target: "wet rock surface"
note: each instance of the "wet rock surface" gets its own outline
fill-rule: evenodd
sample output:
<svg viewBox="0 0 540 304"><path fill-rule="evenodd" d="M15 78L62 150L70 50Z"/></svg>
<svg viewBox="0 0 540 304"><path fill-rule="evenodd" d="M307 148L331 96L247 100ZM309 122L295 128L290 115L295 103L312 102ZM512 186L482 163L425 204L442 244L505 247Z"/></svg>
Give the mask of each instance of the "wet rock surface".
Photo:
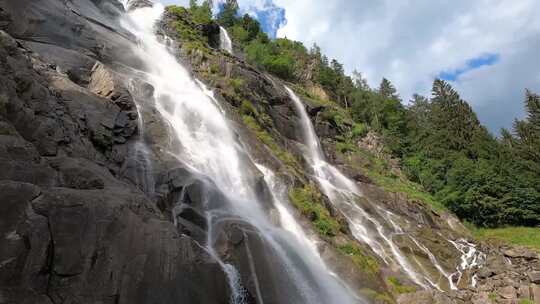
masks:
<svg viewBox="0 0 540 304"><path fill-rule="evenodd" d="M117 62L137 67L137 61L130 58L127 42L132 38L113 21L123 7L116 1L52 1L0 1L1 16L0 47L0 241L0 303L227 303L229 291L226 277L220 265L191 237L180 232L168 215L158 208L157 201L150 189L150 179L144 180L148 172L142 163L128 164L135 156L139 134L135 104L127 88L129 84L114 67ZM148 87L142 97L151 98ZM170 196L173 191L167 188L163 196ZM200 224L193 215L186 218Z"/></svg>

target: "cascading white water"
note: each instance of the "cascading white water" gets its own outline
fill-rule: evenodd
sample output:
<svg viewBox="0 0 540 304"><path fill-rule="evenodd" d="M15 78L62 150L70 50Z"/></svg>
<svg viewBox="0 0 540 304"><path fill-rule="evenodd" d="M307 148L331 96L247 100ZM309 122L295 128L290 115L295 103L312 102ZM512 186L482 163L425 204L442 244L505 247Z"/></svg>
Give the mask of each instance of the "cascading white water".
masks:
<svg viewBox="0 0 540 304"><path fill-rule="evenodd" d="M442 290L429 276L429 272L416 260L419 270L415 269L391 238L395 235L406 234L403 230L394 220L395 214L378 206L373 206L379 216L380 220L370 214L360 206L357 200L362 194L354 182L347 178L336 168L326 161L313 126L304 106L298 97L290 88L286 87L300 118L304 139L308 148L308 154L307 161L311 166L315 177L324 192L347 220L354 236L360 241L365 243L386 262L395 261L414 283L425 288L432 286L437 289ZM449 240L461 254L461 264L457 266L455 273L449 273L443 268L429 249L412 236L409 236L413 243L427 255L433 267L448 280L450 289L458 289L453 279L458 275L457 282L461 280L462 272L477 267L483 258L483 254L476 250L475 245L463 240L453 241ZM476 280L473 276L471 284L475 284ZM385 228L384 224L392 229Z"/></svg>
<svg viewBox="0 0 540 304"><path fill-rule="evenodd" d="M403 271L417 284L427 289L426 281L415 270L398 247L393 241L381 223L374 217L368 214L355 200L362 195L355 183L346 177L336 168L326 161L321 148L312 123L308 116L304 106L298 97L290 88L286 87L290 97L293 102L301 121L304 138L309 149L307 162L311 165L315 176L323 191L337 208L341 210L348 222L354 235L359 241L364 242L372 248L374 252L380 256L386 262L392 260L398 263ZM391 255L386 252L391 251Z"/></svg>
<svg viewBox="0 0 540 304"><path fill-rule="evenodd" d="M220 48L226 50L228 53L233 54L232 42L229 36L227 30L220 26Z"/></svg>
<svg viewBox="0 0 540 304"><path fill-rule="evenodd" d="M464 239L459 239L455 241L448 240L461 254L460 258L461 262L456 268L456 271L450 275L452 278L456 276L457 285L461 281L464 271L471 270L479 266L484 262L486 258L485 254L477 250L476 245L471 243ZM471 286L475 288L476 282L476 278L474 275L471 279Z"/></svg>
<svg viewBox="0 0 540 304"><path fill-rule="evenodd" d="M296 231L293 235L274 225L269 219L255 191L255 178L251 172L256 169L249 156L239 143L237 137L227 120L225 114L212 94L205 86L191 78L188 72L156 37L154 26L162 14L164 7L157 3L153 7L137 9L131 12L122 25L139 39L139 44L133 48L148 69L144 74L145 80L154 87L154 98L158 112L168 124L175 142L179 142L178 146L171 147L169 153L198 173L209 178L226 198L226 206L219 206L207 211L208 227L207 250L220 264L228 277L232 292L231 303L240 304L245 300L239 274L235 267L222 261L214 248L214 226L232 220L248 224L257 231L257 235L271 250L277 262L273 267L280 269L284 276L279 284L284 284L297 303L356 303L360 301L322 265L315 249L305 251L305 245L310 243L303 234L291 215L284 212L281 217L290 231ZM257 266L253 259L249 246L246 249L252 274L250 279L255 281L256 290L255 295L261 303L265 290L259 289L258 275ZM280 199L274 196L275 203L279 209ZM267 175L272 175L271 171L266 170Z"/></svg>
<svg viewBox="0 0 540 304"><path fill-rule="evenodd" d="M293 215L288 204L284 202L286 188L277 181L274 173L269 169L259 164L256 164L257 168L263 173L265 181L269 187L277 210L279 214L282 227L296 237L297 240L299 241L310 250L313 256L317 258L317 262L324 266L324 262L320 256L315 241L309 238L302 227L298 224Z"/></svg>

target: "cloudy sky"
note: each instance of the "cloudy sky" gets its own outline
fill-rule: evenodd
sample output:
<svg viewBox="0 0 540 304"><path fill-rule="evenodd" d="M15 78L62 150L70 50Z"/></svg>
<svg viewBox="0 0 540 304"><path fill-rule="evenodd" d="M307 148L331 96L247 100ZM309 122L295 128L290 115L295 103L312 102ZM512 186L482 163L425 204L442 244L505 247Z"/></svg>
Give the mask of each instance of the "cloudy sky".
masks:
<svg viewBox="0 0 540 304"><path fill-rule="evenodd" d="M496 134L501 127L511 127L514 117L523 117L523 103L524 89L528 88L540 93L540 1L536 0L315 0L238 0L241 9L257 17L271 34L301 41L310 47L315 41L330 58L335 58L344 63L349 72L355 69L362 72L372 86L377 86L383 76L390 79L398 89L403 100L408 100L413 93L429 94L434 77L441 77L451 82L478 113L482 122ZM162 0L166 2L184 4L187 0Z"/></svg>

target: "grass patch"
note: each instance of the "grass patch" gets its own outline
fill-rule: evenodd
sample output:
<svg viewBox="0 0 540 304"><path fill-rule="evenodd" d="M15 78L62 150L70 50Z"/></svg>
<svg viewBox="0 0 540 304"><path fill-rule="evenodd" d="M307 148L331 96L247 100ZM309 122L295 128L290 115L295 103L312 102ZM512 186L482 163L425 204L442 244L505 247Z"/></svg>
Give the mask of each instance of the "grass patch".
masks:
<svg viewBox="0 0 540 304"><path fill-rule="evenodd" d="M442 203L437 200L430 194L424 191L421 186L415 183L409 181L405 181L399 178L400 177L382 175L375 172L370 172L368 169L367 173L368 177L373 180L376 184L385 190L391 192L397 192L404 193L409 199L416 200L426 203L434 209L438 211L446 211L447 209Z"/></svg>
<svg viewBox="0 0 540 304"><path fill-rule="evenodd" d="M362 149L357 149L353 152L359 157L365 161L365 164L360 167L356 164L349 164L357 170L362 171L378 186L389 192L400 193L404 193L408 199L421 201L427 204L437 211L447 211L446 207L429 193L424 190L422 186L416 183L412 182L405 178L401 178L391 173L390 165L385 160L378 158L369 152Z"/></svg>
<svg viewBox="0 0 540 304"><path fill-rule="evenodd" d="M326 237L331 237L336 235L340 229L340 224L331 216L329 212L322 204L322 198L320 192L317 191L315 185L309 184L302 188L298 187L289 189L289 199L298 210L309 219L312 221L319 234Z"/></svg>
<svg viewBox="0 0 540 304"><path fill-rule="evenodd" d="M388 284L389 284L392 291L397 294L411 293L417 291L416 287L412 286L403 285L399 280L398 278L394 277L388 277L387 280Z"/></svg>
<svg viewBox="0 0 540 304"><path fill-rule="evenodd" d="M348 256L350 256L355 264L366 273L373 275L377 274L379 271L379 265L377 261L372 257L364 253L362 249L356 244L352 243L348 243L338 247L339 251Z"/></svg>
<svg viewBox="0 0 540 304"><path fill-rule="evenodd" d="M533 304L535 303L531 300L527 299L520 299L518 303L519 304Z"/></svg>
<svg viewBox="0 0 540 304"><path fill-rule="evenodd" d="M470 224L466 224L466 225L472 233L474 237L480 240L495 240L514 245L524 246L540 252L540 228L536 227L518 227L496 228L478 228Z"/></svg>

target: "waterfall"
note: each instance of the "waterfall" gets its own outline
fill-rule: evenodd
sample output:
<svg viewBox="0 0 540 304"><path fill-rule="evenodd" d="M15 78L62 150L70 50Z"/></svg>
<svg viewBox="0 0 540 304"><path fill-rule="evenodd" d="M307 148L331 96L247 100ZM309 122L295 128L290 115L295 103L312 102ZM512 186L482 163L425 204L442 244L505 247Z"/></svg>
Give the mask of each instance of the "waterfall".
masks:
<svg viewBox="0 0 540 304"><path fill-rule="evenodd" d="M228 53L233 54L232 42L229 36L227 30L220 26L220 48L226 50Z"/></svg>
<svg viewBox="0 0 540 304"><path fill-rule="evenodd" d="M227 275L231 292L231 303L240 304L245 302L245 286L242 281L247 272L250 286L256 286L251 295L261 304L267 298L274 302L306 303L362 303L331 273L324 267L316 253L316 249L305 250L310 243L292 216L280 207L281 199L274 194L274 203L282 215L282 223L288 231L274 224L270 219L266 207L273 202L261 201L256 190L257 169L226 118L226 114L210 91L203 84L192 78L189 73L168 50L156 35L154 27L165 9L160 3L150 7L136 9L130 12L121 24L138 38L139 43L133 47L139 58L145 63L147 70L143 73L145 80L155 88L154 93L155 106L161 117L170 127L171 142L180 143L167 148L167 152L196 173L209 179L208 183L214 185L226 198L215 203L206 198L204 203L208 227L205 247L212 257L217 260ZM217 239L227 223L250 227L240 232L240 236L245 246L245 261L243 270L229 261L224 261L216 248ZM266 174L270 189L274 187L271 170L258 166ZM257 259L257 254L271 260ZM250 248L252 243L259 247Z"/></svg>
<svg viewBox="0 0 540 304"><path fill-rule="evenodd" d="M326 161L312 123L301 100L290 88L286 87L291 99L300 118L304 138L308 151L306 160L312 168L314 175L324 193L328 196L333 205L338 209L347 220L354 236L357 240L366 243L385 263L396 262L410 279L418 285L424 288L432 286L440 290L442 289L430 279L430 274L414 256L414 260L420 269L416 269L393 241L393 236L408 234L393 220L398 216L379 206L369 206L376 211L370 213L361 207L359 200L363 195L354 182L346 177L336 168ZM448 280L449 288L455 291L464 271L479 267L485 258L485 255L477 250L475 245L462 239L456 241L448 240L457 250L460 254L461 263L456 266L456 271L452 273L447 272L428 248L410 234L409 237L412 242L427 255L433 267ZM472 276L471 285L476 285L476 277Z"/></svg>
<svg viewBox="0 0 540 304"><path fill-rule="evenodd" d="M292 101L299 115L303 131L304 139L309 150L307 160L314 172L315 177L321 186L324 193L328 196L331 201L342 213L349 223L352 230L353 234L358 240L367 244L385 261L393 260L397 262L408 276L417 284L423 287L427 287L423 279L413 268L392 240L390 234L376 218L368 214L355 200L362 195L353 181L344 176L337 168L326 162L312 123L306 111L304 106L298 97L290 88L286 87ZM387 251L391 252L390 256Z"/></svg>
<svg viewBox="0 0 540 304"><path fill-rule="evenodd" d="M297 223L290 209L290 203L286 204L284 199L286 190L286 188L276 180L275 174L269 169L259 164L256 164L257 168L263 173L265 181L271 190L272 197L279 214L281 224L284 229L292 234L304 246L312 253L312 256L318 259L315 261L326 267L318 252L316 242L309 238L302 227Z"/></svg>

